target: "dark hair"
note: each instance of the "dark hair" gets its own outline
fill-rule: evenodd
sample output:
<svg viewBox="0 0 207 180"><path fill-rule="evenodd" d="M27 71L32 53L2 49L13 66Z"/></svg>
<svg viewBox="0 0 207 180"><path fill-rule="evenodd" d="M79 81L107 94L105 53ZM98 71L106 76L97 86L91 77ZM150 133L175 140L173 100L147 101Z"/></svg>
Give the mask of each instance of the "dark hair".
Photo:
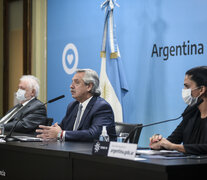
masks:
<svg viewBox="0 0 207 180"><path fill-rule="evenodd" d="M197 86L197 87L202 86L203 86L207 87L207 66L198 66L200 67L196 67L191 69L186 72L186 75L189 75L189 78L195 82Z"/></svg>

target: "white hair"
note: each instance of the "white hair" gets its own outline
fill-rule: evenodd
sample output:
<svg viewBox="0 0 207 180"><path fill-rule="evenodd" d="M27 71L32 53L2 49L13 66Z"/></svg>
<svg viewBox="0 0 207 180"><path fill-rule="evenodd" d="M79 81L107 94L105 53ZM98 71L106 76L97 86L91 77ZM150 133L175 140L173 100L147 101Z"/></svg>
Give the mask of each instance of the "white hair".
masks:
<svg viewBox="0 0 207 180"><path fill-rule="evenodd" d="M31 90L34 89L35 91L35 96L36 98L39 94L39 88L40 90L39 83L39 79L32 75L23 75L20 79L20 81L27 81L28 83L28 85Z"/></svg>
<svg viewBox="0 0 207 180"><path fill-rule="evenodd" d="M87 84L88 84L92 83L93 85L93 86L90 93L93 95L99 96L101 93L101 91L99 85L99 79L98 75L94 70L90 69L78 69L77 68L76 73L80 72L84 72L85 73L83 79L84 83Z"/></svg>

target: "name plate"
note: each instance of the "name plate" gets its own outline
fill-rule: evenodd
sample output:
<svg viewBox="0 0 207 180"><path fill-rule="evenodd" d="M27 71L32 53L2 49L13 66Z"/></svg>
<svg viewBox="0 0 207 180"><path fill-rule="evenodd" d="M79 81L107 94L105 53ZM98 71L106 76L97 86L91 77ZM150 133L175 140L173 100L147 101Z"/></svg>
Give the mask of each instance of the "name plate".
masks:
<svg viewBox="0 0 207 180"><path fill-rule="evenodd" d="M92 154L96 155L112 157L125 159L129 159L134 160L136 155L137 145L137 144L122 143L118 142L110 142L95 141L93 145Z"/></svg>
<svg viewBox="0 0 207 180"><path fill-rule="evenodd" d="M109 158L110 157L114 157L118 158L134 160L136 155L137 145L137 144L122 143L116 142L110 142L108 153Z"/></svg>

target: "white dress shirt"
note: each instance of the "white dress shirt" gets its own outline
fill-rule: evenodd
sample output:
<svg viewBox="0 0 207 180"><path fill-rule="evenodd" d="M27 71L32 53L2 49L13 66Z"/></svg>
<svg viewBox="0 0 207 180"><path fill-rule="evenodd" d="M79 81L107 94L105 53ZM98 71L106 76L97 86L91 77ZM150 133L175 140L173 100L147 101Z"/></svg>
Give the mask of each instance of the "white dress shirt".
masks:
<svg viewBox="0 0 207 180"><path fill-rule="evenodd" d="M88 104L92 98L94 96L92 96L86 100L82 103L81 103L83 107L82 106L81 116L80 114L80 119L83 119L82 118L82 117L86 108ZM64 129L63 133L62 140L65 141L65 135L66 131ZM81 120L80 121L81 124ZM76 120L77 120L77 119L76 118ZM75 123L74 124L75 126Z"/></svg>

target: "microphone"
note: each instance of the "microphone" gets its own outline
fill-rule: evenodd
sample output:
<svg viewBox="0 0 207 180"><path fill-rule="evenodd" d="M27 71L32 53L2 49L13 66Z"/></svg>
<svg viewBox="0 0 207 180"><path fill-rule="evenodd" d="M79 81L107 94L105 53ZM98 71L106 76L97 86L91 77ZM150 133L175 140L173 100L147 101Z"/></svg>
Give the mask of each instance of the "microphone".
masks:
<svg viewBox="0 0 207 180"><path fill-rule="evenodd" d="M187 110L183 112L179 117L171 119L166 120L153 123L143 125L135 127L134 129L130 131L129 135L127 137L124 142L126 142L133 136L135 131L140 128L151 126L164 123L177 120L191 112L196 109L196 107L200 105L203 101L203 99L199 99L197 103L192 106L188 106L190 107L186 109Z"/></svg>
<svg viewBox="0 0 207 180"><path fill-rule="evenodd" d="M8 142L15 141L17 139L11 136L17 125L20 120L22 119L23 113L21 113L21 114L12 128L9 133L4 139L7 143ZM43 104L41 105L44 106L48 103L51 103L56 101L65 97L65 95L60 95L62 96L59 96L50 100ZM40 108L36 108L34 109L29 113L36 111L36 110Z"/></svg>
<svg viewBox="0 0 207 180"><path fill-rule="evenodd" d="M62 96L59 96L48 101L44 104L44 105L48 103L52 103L52 102L56 101L65 97L65 95L60 95Z"/></svg>

